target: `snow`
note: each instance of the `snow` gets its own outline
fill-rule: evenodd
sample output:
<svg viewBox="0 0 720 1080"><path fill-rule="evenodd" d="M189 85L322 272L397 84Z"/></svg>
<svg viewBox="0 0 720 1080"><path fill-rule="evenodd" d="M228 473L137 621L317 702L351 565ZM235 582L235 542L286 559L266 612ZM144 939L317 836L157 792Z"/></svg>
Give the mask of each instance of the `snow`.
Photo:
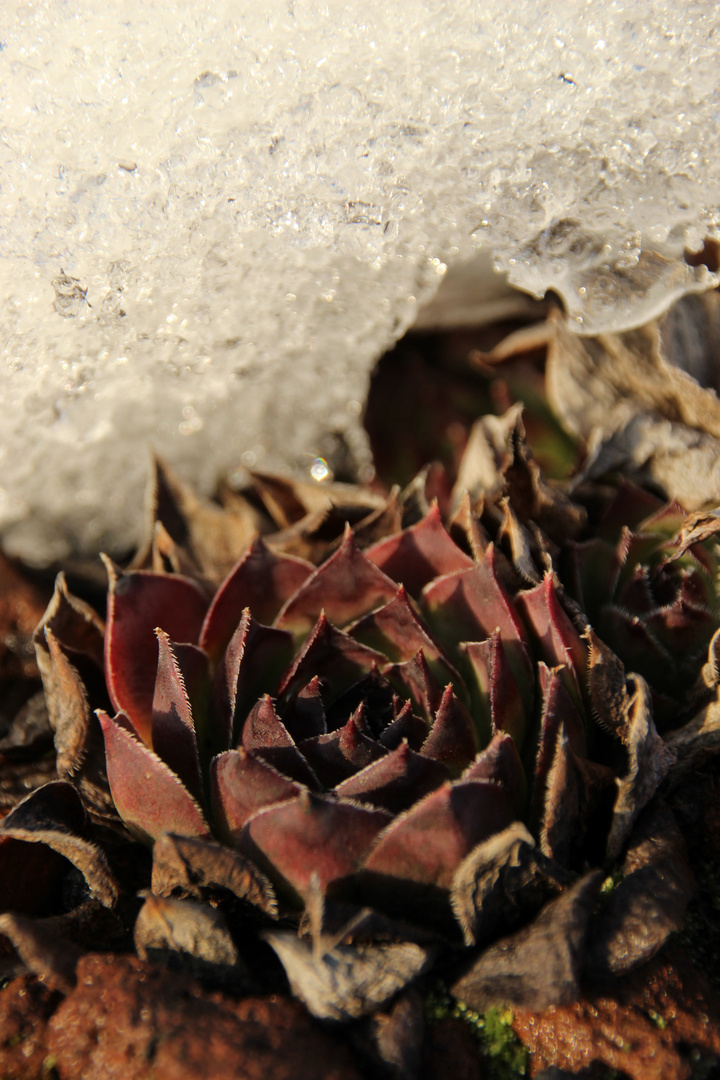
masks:
<svg viewBox="0 0 720 1080"><path fill-rule="evenodd" d="M539 296L549 287L562 294L579 333L635 325L663 309L675 297L707 285L707 274L687 267L681 253L719 230L720 178L717 64L720 8L711 0L537 3L533 0L348 0L344 3L223 0L86 0L78 5L55 0L5 1L0 18L0 333L4 354L0 377L0 528L6 548L41 562L103 547L118 551L137 539L149 445L204 492L241 465L309 471L339 443L347 444L362 473L370 464L359 420L370 370L377 357L411 325L446 273L487 252L513 283Z"/></svg>

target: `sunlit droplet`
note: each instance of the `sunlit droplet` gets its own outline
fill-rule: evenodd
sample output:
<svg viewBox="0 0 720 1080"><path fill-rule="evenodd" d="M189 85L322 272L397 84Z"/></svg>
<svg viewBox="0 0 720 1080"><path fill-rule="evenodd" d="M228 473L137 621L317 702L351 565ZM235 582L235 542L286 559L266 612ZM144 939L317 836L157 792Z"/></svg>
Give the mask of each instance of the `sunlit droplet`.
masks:
<svg viewBox="0 0 720 1080"><path fill-rule="evenodd" d="M312 478L316 481L320 482L328 478L330 472L326 459L319 457L314 460L310 470Z"/></svg>

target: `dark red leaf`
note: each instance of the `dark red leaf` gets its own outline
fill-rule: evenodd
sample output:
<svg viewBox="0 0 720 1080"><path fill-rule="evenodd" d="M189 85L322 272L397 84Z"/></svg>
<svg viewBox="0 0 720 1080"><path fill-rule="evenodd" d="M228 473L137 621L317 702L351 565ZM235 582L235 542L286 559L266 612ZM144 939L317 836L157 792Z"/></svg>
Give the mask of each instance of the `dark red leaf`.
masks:
<svg viewBox="0 0 720 1080"><path fill-rule="evenodd" d="M356 681L376 667L384 665L387 659L384 655L361 644L333 626L323 613L298 655L281 680L278 691L281 695L307 683L316 674L327 687L329 701L344 688Z"/></svg>
<svg viewBox="0 0 720 1080"><path fill-rule="evenodd" d="M443 763L453 775L458 775L473 759L477 751L477 739L472 719L466 709L454 694L452 684L448 684L445 688L428 736L421 749L422 755Z"/></svg>
<svg viewBox="0 0 720 1080"><path fill-rule="evenodd" d="M331 788L354 773L387 754L386 749L370 737L370 733L364 714L364 707L361 705L343 727L328 734L305 740L300 745L300 749L325 788Z"/></svg>
<svg viewBox="0 0 720 1080"><path fill-rule="evenodd" d="M438 506L435 501L426 516L414 526L373 546L366 551L366 556L395 581L401 582L412 595L418 595L422 588L436 577L470 568L474 562L454 543L444 527Z"/></svg>
<svg viewBox="0 0 720 1080"><path fill-rule="evenodd" d="M180 780L158 756L128 730L129 721L121 714L113 720L100 709L98 715L105 739L108 778L115 805L121 818L132 833L144 842L150 842L165 831L173 831L190 836L208 835L209 829L197 804Z"/></svg>
<svg viewBox="0 0 720 1080"><path fill-rule="evenodd" d="M383 652L391 661L400 662L410 660L421 650L437 679L443 683L459 681L460 677L438 643L420 618L403 585L401 585L392 600L383 607L362 618L348 628L347 632L362 643Z"/></svg>
<svg viewBox="0 0 720 1080"><path fill-rule="evenodd" d="M505 828L513 819L511 799L501 786L482 781L466 781L452 784L447 783L427 796L389 826L379 837L365 861L365 868L373 873L449 888L456 868L474 846L492 834Z"/></svg>
<svg viewBox="0 0 720 1080"><path fill-rule="evenodd" d="M397 749L405 739L412 750L419 751L428 734L428 725L426 721L413 714L411 703L406 701L393 721L384 730L380 735L378 741L383 745L392 750Z"/></svg>
<svg viewBox="0 0 720 1080"><path fill-rule="evenodd" d="M275 693L279 681L293 654L293 640L289 633L262 625L254 619L249 609L245 609L239 624L216 671L213 690L216 717L213 731L209 732L212 754L229 748L239 735L240 728L250 710L262 694Z"/></svg>
<svg viewBox="0 0 720 1080"><path fill-rule="evenodd" d="M450 641L478 641L490 636L496 629L500 630L510 665L521 686L532 679L532 670L524 647L526 636L523 625L515 610L512 600L498 579L496 568L496 553L493 545L489 545L483 558L470 569L447 575L433 582L423 591L423 605L442 639Z"/></svg>
<svg viewBox="0 0 720 1080"><path fill-rule="evenodd" d="M306 759L296 745L277 715L272 699L265 694L250 711L242 730L242 744L244 749L252 752L263 758L285 776L311 787L317 788L317 780Z"/></svg>
<svg viewBox="0 0 720 1080"><path fill-rule="evenodd" d="M567 665L574 674L579 687L585 687L587 660L587 647L558 599L552 573L548 572L540 585L520 593L516 598L516 603L532 630L540 646L543 660L550 666Z"/></svg>
<svg viewBox="0 0 720 1080"><path fill-rule="evenodd" d="M335 553L312 574L286 603L277 617L275 625L298 635L303 635L310 631L322 611L335 624L343 626L374 608L393 599L397 586L377 568L358 548L351 530L347 525L342 544Z"/></svg>
<svg viewBox="0 0 720 1080"><path fill-rule="evenodd" d="M479 753L474 761L463 773L461 780L485 780L500 784L505 788L511 799L515 817L522 818L524 812L527 793L527 786L524 770L513 739L508 733L497 732L483 752Z"/></svg>
<svg viewBox="0 0 720 1080"><path fill-rule="evenodd" d="M219 588L205 617L200 637L200 644L215 662L219 659L237 628L245 608L249 608L255 621L270 626L283 605L314 571L313 565L298 558L272 553L258 536Z"/></svg>
<svg viewBox="0 0 720 1080"><path fill-rule="evenodd" d="M441 763L413 752L404 741L391 753L372 763L337 786L336 793L342 797L356 800L398 814L408 809L416 802L448 779L448 771Z"/></svg>
<svg viewBox="0 0 720 1080"><path fill-rule="evenodd" d="M288 887L301 897L307 894L315 878L323 892L332 883L353 873L363 861L377 835L389 822L390 816L385 812L303 792L297 798L289 800L256 814L246 825L241 838L241 847L280 885Z"/></svg>
<svg viewBox="0 0 720 1080"><path fill-rule="evenodd" d="M212 810L214 819L224 839L234 845L238 840L242 828L255 813L274 804L297 796L301 790L301 786L281 774L264 759L242 748L221 753L213 760L210 773Z"/></svg>
<svg viewBox="0 0 720 1080"><path fill-rule="evenodd" d="M314 676L306 686L302 687L288 702L284 710L283 717L285 725L295 741L327 733L327 727L325 711L321 693L321 682L318 676Z"/></svg>
<svg viewBox="0 0 720 1080"><path fill-rule="evenodd" d="M206 695L209 684L208 657L197 646L173 644L163 630L157 630L159 653L152 716L152 747L159 756L182 781L196 799L200 799L202 787L200 762L196 737L194 713L189 695L204 684Z"/></svg>
<svg viewBox="0 0 720 1080"><path fill-rule="evenodd" d="M421 649L413 659L403 663L390 665L384 669L384 676L405 695L409 694L416 705L424 712L428 722L432 722L435 713L439 707L442 699L442 691L440 685L431 671L425 659L424 653Z"/></svg>
<svg viewBox="0 0 720 1080"><path fill-rule="evenodd" d="M526 718L532 706L533 682L529 679L524 686L520 686L510 666L500 632L496 630L485 642L463 642L461 647L471 663L480 691L489 708L489 718L493 733L503 731L512 736L517 746L523 747L526 725Z"/></svg>
<svg viewBox="0 0 720 1080"><path fill-rule="evenodd" d="M141 571L121 573L109 560L105 560L109 578L108 615L105 643L105 668L107 685L111 700L117 711L124 712L142 739L149 743L151 738L152 710L158 655L155 627L161 627L173 641L197 643L207 605L207 599L198 585L192 580L176 575L162 575Z"/></svg>

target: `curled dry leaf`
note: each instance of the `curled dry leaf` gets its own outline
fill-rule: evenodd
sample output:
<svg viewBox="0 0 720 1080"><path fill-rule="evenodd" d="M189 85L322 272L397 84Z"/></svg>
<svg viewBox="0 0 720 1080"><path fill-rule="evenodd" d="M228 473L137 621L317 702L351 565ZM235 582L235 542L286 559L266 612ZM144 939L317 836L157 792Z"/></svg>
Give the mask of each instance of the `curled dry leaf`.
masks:
<svg viewBox="0 0 720 1080"><path fill-rule="evenodd" d="M622 868L622 878L593 922L592 937L589 961L589 974L594 977L621 974L648 961L663 945L671 933L681 929L686 908L694 893L694 881L687 859L683 838L671 812L666 805L656 802L645 810L632 834Z"/></svg>
<svg viewBox="0 0 720 1080"><path fill-rule="evenodd" d="M82 951L69 941L61 939L44 927L41 921L16 914L0 914L0 934L9 940L26 969L36 976L48 987L66 995L72 990L75 984L75 968Z"/></svg>
<svg viewBox="0 0 720 1080"><path fill-rule="evenodd" d="M538 909L551 897L560 893L572 877L539 851L532 836L521 822L513 822L506 829L478 845L459 866L454 876L451 893L453 911L462 928L466 946L490 940L501 925L510 927Z"/></svg>
<svg viewBox="0 0 720 1080"><path fill-rule="evenodd" d="M203 899L210 895L226 892L272 917L277 914L277 904L271 884L255 865L237 852L210 841L164 833L153 846L152 891L156 896L167 897L188 895Z"/></svg>
<svg viewBox="0 0 720 1080"><path fill-rule="evenodd" d="M320 1019L345 1021L361 1017L384 1005L416 978L430 967L433 959L432 951L410 942L382 945L338 945L318 957L311 944L290 933L272 930L263 935L278 955L284 967L293 992L306 1006L311 1013Z"/></svg>
<svg viewBox="0 0 720 1080"><path fill-rule="evenodd" d="M582 878L545 906L531 924L487 949L452 987L453 996L481 1012L494 1004L505 1002L525 1008L540 1009L555 1004L564 1004L578 997L581 977L585 961L585 945L589 920L602 880L601 872L593 871Z"/></svg>
<svg viewBox="0 0 720 1080"><path fill-rule="evenodd" d="M247 977L247 970L240 958L223 916L219 911L209 905L192 901L164 898L150 894L145 896L145 901L137 917L134 930L135 947L141 960L148 960L200 977L212 977L214 981L240 983Z"/></svg>

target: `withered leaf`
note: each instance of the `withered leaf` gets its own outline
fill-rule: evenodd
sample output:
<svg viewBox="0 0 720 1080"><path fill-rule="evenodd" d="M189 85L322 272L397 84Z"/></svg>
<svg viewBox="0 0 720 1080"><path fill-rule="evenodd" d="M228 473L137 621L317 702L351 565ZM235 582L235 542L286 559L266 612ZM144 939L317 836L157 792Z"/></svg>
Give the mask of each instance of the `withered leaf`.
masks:
<svg viewBox="0 0 720 1080"><path fill-rule="evenodd" d="M675 750L663 740L657 732L652 716L652 705L650 691L645 681L638 675L630 675L627 681L628 691L625 712L626 726L623 740L628 752L628 767L626 773L620 778L610 833L607 844L607 856L611 861L618 857L640 812L650 800L676 760Z"/></svg>
<svg viewBox="0 0 720 1080"><path fill-rule="evenodd" d="M567 429L590 444L590 457L582 475L593 476L617 469L635 473L693 510L720 499L720 468L718 456L720 433L720 401L714 391L701 386L686 371L665 359L657 322L627 333L582 337L571 332L559 316L554 322L555 332L549 344L546 368L546 385L551 406Z"/></svg>
<svg viewBox="0 0 720 1080"><path fill-rule="evenodd" d="M463 861L454 874L451 891L451 904L456 918L462 929L466 946L487 941L501 929L510 929L523 918L535 911L571 881L570 875L536 848L534 839L521 822L513 822L506 829L478 845Z"/></svg>
<svg viewBox="0 0 720 1080"><path fill-rule="evenodd" d="M585 945L589 918L595 903L602 879L601 871L593 871L580 879L544 907L532 923L489 948L476 959L470 968L451 988L453 996L482 1012L494 1004L504 1002L535 1010L575 1000L579 995L581 977L585 961Z"/></svg>
<svg viewBox="0 0 720 1080"><path fill-rule="evenodd" d="M19 914L4 913L0 915L0 934L11 942L24 966L51 989L66 995L71 992L75 984L75 966L82 952L77 946L51 932L38 919L31 919Z"/></svg>
<svg viewBox="0 0 720 1080"><path fill-rule="evenodd" d="M167 833L158 838L153 849L152 891L156 896L165 897L187 894L202 899L212 891L224 890L245 901L272 917L277 914L277 904L273 888L268 880L253 863L246 859L238 852L210 841Z"/></svg>
<svg viewBox="0 0 720 1080"><path fill-rule="evenodd" d="M32 862L37 865L36 889L41 890L41 875L49 874L55 880L69 862L82 874L90 893L106 907L113 907L118 897L118 888L105 856L100 848L76 833L84 831L85 814L75 788L62 781L55 781L37 790L15 807L0 826L0 851L4 866L0 878L4 883L3 910L16 909L16 899L32 886ZM28 845L37 845L49 849L48 853L28 852ZM24 911L33 910L29 902Z"/></svg>
<svg viewBox="0 0 720 1080"><path fill-rule="evenodd" d="M325 1020L349 1021L368 1014L379 1008L430 967L434 958L432 950L413 943L338 945L318 956L310 943L289 932L271 931L263 935L278 955L284 967L293 992L315 1017Z"/></svg>
<svg viewBox="0 0 720 1080"><path fill-rule="evenodd" d="M263 518L251 504L242 498L235 498L230 506L223 508L195 494L159 456L153 454L153 469L146 494L146 516L145 539L133 563L133 569L149 567L157 522L182 553L193 561L203 577L217 584L238 560L250 541L265 525Z"/></svg>
<svg viewBox="0 0 720 1080"><path fill-rule="evenodd" d="M193 901L163 898L148 893L137 917L134 930L134 944L139 957L221 984L242 984L247 977L247 970L239 955L223 915L210 905Z"/></svg>
<svg viewBox="0 0 720 1080"><path fill-rule="evenodd" d="M621 974L646 962L659 950L671 933L681 929L686 908L694 892L694 881L686 856L684 840L672 813L664 803L655 802L643 812L632 834L623 866L623 877L593 921L589 965L589 973L594 977Z"/></svg>

